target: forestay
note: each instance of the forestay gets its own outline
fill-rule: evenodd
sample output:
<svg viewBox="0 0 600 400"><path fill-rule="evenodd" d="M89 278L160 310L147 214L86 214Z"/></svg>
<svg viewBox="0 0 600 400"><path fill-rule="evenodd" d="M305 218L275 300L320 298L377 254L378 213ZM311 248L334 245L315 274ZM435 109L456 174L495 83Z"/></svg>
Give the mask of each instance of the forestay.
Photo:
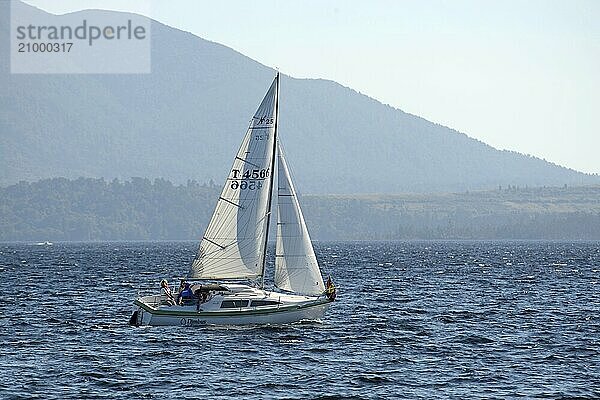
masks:
<svg viewBox="0 0 600 400"><path fill-rule="evenodd" d="M235 158L229 174L188 276L193 279L223 279L256 278L262 274L268 222L271 182L273 178L273 164L279 76L277 76L255 114Z"/></svg>
<svg viewBox="0 0 600 400"><path fill-rule="evenodd" d="M289 170L280 145L278 144L278 214L275 267L275 285L281 289L311 295L318 295L324 292L324 284L305 222L299 204L295 189L291 181Z"/></svg>

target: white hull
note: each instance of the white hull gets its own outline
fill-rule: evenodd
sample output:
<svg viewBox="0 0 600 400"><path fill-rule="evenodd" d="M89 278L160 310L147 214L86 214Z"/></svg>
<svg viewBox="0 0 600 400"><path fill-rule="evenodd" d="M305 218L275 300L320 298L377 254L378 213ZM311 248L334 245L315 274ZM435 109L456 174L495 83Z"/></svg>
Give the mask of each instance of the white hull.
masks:
<svg viewBox="0 0 600 400"><path fill-rule="evenodd" d="M200 304L197 300L186 305L168 305L164 296L147 296L139 298L134 303L137 307L131 321L132 325L173 326L231 325L270 324L287 324L304 320L318 320L322 318L331 301L323 296L316 297L287 294L276 292L269 292L243 285L228 285L230 290L223 292L214 292L206 302ZM241 300L245 305L233 308L223 308L222 304ZM277 304L253 306L255 301L269 301Z"/></svg>
<svg viewBox="0 0 600 400"><path fill-rule="evenodd" d="M269 324L274 325L287 324L304 320L321 320L330 302L328 302L297 309L292 309L265 311L258 313L254 313L245 311L222 313L227 315L218 315L219 312L174 312L165 311L158 313L154 310L138 307L137 325L166 326L191 326L214 325L236 325Z"/></svg>

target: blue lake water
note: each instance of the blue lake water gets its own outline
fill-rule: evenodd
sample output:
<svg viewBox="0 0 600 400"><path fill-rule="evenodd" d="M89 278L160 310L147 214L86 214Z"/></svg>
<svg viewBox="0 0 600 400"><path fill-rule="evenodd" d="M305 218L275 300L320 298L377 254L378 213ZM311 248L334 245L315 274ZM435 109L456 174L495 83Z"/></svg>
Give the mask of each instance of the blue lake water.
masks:
<svg viewBox="0 0 600 400"><path fill-rule="evenodd" d="M157 290L159 279L184 276L197 247L191 242L107 243L70 243L41 246L30 244L0 244L0 273L4 292L0 299L0 398L12 399L87 398L128 399L202 398L361 399L398 398L600 398L600 243L516 242L442 242L316 243L316 251L325 274L331 273L341 292L323 321L276 327L131 327L127 325L137 291Z"/></svg>

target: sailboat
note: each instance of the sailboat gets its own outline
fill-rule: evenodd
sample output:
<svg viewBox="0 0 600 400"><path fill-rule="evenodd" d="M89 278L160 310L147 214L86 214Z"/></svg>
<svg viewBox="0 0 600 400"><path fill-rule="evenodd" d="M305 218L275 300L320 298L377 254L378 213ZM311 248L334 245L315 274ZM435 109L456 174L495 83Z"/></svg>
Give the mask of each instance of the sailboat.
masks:
<svg viewBox="0 0 600 400"><path fill-rule="evenodd" d="M306 320L320 320L335 297L335 288L329 278L325 286L304 219L278 134L279 100L279 72L274 80L252 119L236 155L212 216L186 278L182 281L178 292L172 292L167 282L162 282L162 293L137 298L134 303L136 308L130 320L131 325L173 325L192 326L210 324L283 324ZM267 261L267 249L276 163L277 167L277 220L274 280L275 289L265 289L265 276Z"/></svg>

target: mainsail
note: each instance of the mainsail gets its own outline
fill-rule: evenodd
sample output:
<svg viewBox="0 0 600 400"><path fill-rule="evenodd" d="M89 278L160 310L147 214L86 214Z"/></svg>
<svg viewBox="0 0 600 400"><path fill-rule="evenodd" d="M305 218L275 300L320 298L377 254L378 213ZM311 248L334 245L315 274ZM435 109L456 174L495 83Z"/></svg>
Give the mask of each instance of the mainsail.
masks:
<svg viewBox="0 0 600 400"><path fill-rule="evenodd" d="M278 215L276 249L275 270L274 284L281 289L311 295L318 295L323 293L324 285L311 241L299 204L295 189L291 181L289 170L280 145L278 142Z"/></svg>
<svg viewBox="0 0 600 400"><path fill-rule="evenodd" d="M260 277L263 273L268 224L270 213L270 206L274 161L278 94L279 90L279 75L277 75L255 114L243 140L203 238L197 255L187 278L196 279L235 279Z"/></svg>

